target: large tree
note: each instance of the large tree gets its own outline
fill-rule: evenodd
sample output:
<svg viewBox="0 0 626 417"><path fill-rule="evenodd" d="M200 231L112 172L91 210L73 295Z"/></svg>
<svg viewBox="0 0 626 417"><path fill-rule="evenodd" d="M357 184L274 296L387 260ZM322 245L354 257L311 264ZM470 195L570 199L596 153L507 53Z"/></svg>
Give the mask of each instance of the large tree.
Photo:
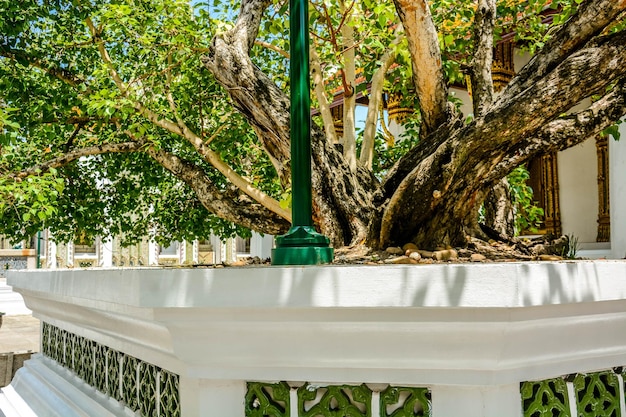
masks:
<svg viewBox="0 0 626 417"><path fill-rule="evenodd" d="M20 236L48 226L61 238L79 234L123 234L131 238L151 230L164 239L241 232L234 224L265 233L280 234L289 229L290 153L285 2L265 0L243 0L236 11L224 2L204 3L166 0L78 1L0 0L0 122L4 121L0 166L2 200L1 232ZM466 245L469 237L482 236L477 214L489 192L514 169L541 153L565 149L600 133L626 114L626 0L541 1L489 0L394 0L395 8L383 2L311 1L312 87L317 116L311 133L313 149L313 206L315 224L336 246L364 244L374 248L413 242L424 248ZM383 89L398 92L416 107L416 116L402 144L392 149L377 145L376 128ZM516 37L519 46L534 54L503 91L495 95L491 75L493 46L505 33ZM450 100L449 84L466 80L471 84L474 114L465 121ZM369 110L361 136L354 131L354 107L359 85L368 85ZM339 140L331 112L332 91L342 91L344 134ZM587 98L592 100L586 109L573 113L568 110Z"/></svg>

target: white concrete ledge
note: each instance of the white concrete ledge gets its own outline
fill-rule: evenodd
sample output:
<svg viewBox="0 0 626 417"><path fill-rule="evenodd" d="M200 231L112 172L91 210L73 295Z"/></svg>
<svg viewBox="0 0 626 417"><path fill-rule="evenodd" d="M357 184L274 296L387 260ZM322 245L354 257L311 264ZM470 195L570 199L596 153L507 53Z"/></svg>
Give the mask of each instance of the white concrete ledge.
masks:
<svg viewBox="0 0 626 417"><path fill-rule="evenodd" d="M518 263L459 265L279 267L216 269L144 269L27 271L11 272L8 283L24 296L27 306L43 321L138 358L180 375L183 409L201 401L202 381L311 381L330 383L377 383L432 387L434 392L446 392L451 387L494 387L494 396L503 389L514 394L521 381L540 380L573 373L607 369L626 364L626 261L578 261L553 263Z"/></svg>
<svg viewBox="0 0 626 417"><path fill-rule="evenodd" d="M91 417L95 416L110 417L132 417L137 415L83 382L68 371L38 353L19 371L11 385L7 388L3 388L0 394L0 404L7 417L19 416L76 417Z"/></svg>

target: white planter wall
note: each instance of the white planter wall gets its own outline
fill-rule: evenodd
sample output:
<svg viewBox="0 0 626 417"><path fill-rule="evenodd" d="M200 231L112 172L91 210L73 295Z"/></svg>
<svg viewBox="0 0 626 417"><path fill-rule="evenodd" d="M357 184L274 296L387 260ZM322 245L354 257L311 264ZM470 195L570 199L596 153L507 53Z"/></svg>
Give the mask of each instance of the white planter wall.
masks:
<svg viewBox="0 0 626 417"><path fill-rule="evenodd" d="M23 295L28 307L49 327L43 332L57 332L57 340L74 341L64 345L66 367L76 374L84 371L75 356L66 356L71 347L85 344L141 361L137 369L154 369L160 379L173 374L179 377L181 416L245 416L246 382L268 382L289 381L292 415L297 416L297 386L370 384L374 403L387 386L428 388L434 417L481 416L522 416L520 382L545 380L565 375L590 372L626 366L626 261L599 262L519 263L464 265L279 267L177 270L138 269L11 272L8 283ZM25 368L12 389L19 394L27 378L65 372L52 360L40 355ZM68 384L77 387L80 383L64 374ZM61 357L48 346L48 356ZM84 378L97 380L97 371ZM49 389L40 381L41 390Z"/></svg>

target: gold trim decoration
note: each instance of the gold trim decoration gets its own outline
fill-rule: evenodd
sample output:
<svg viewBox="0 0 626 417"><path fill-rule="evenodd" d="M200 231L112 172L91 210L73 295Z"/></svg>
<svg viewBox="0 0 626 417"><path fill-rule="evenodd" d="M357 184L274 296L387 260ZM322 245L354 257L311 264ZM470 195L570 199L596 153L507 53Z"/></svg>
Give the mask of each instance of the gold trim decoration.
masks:
<svg viewBox="0 0 626 417"><path fill-rule="evenodd" d="M397 124L401 125L414 113L414 109L411 108L401 107L402 95L397 92L388 95L387 106L388 115L390 121L394 120Z"/></svg>
<svg viewBox="0 0 626 417"><path fill-rule="evenodd" d="M494 51L492 65L492 78L495 92L497 92L503 89L511 80L515 74L514 63L514 51L513 42L510 41L506 42L500 42L495 46Z"/></svg>
<svg viewBox="0 0 626 417"><path fill-rule="evenodd" d="M338 138L343 136L344 131L343 114L343 104L341 104L331 108L331 112L335 129L336 134Z"/></svg>
<svg viewBox="0 0 626 417"><path fill-rule="evenodd" d="M607 137L599 135L596 139L597 158L598 170L598 199L599 203L598 212L598 227L597 242L610 242L610 206L609 183L609 167L608 144Z"/></svg>
<svg viewBox="0 0 626 417"><path fill-rule="evenodd" d="M561 236L562 232L560 212L558 172L557 152L552 152L541 157L541 180L544 188L543 199L544 214L545 218L544 222L547 233L557 236Z"/></svg>

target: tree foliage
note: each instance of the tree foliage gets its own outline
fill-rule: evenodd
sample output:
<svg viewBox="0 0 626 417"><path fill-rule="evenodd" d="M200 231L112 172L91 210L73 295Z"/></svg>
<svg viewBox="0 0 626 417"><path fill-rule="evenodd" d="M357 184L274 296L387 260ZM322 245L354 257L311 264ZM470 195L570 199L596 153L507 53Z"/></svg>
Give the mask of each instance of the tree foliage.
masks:
<svg viewBox="0 0 626 417"><path fill-rule="evenodd" d="M161 241L208 236L211 232L226 236L252 229L277 235L289 227L288 38L287 2L263 0L192 2L180 0L26 0L19 2L0 0L0 195L0 233L22 237L48 226L59 241L75 236L122 235L128 242L150 233ZM387 2L335 0L312 0L310 4L314 106L313 155L314 210L316 226L337 245L365 243L375 247L411 240L427 246L463 244L467 235L480 235L477 212L491 186L529 158L541 152L566 148L607 128L624 114L625 60L623 50L625 2L604 0L424 0ZM500 96L494 96L490 78L492 45L504 37L514 37L518 47L537 55ZM383 93L401 93L405 104L416 107L411 136L395 148L384 145L376 128ZM449 85L466 83L471 78L475 118L465 123L449 100ZM359 134L353 128L355 95L367 95L370 105L365 128ZM344 136L336 135L330 108L338 90L344 96ZM567 109L591 95L596 98L590 110L566 116ZM580 63L590 56L603 60L594 71Z"/></svg>

